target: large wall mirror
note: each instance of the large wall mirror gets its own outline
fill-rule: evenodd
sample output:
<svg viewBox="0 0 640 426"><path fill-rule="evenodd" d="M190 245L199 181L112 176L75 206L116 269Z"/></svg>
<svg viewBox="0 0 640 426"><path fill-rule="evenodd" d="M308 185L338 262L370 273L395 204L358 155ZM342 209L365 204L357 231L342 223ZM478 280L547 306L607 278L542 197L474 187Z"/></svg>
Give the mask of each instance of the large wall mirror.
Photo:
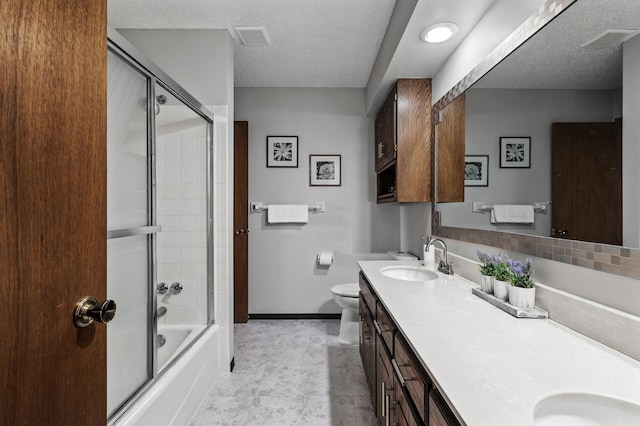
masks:
<svg viewBox="0 0 640 426"><path fill-rule="evenodd" d="M577 0L465 91L465 153L467 174L463 202L436 203L439 234L453 238L465 234L464 230L497 231L511 236L524 235L543 237L550 246L559 245L557 239L595 243L585 248L598 253L602 245L640 249L640 76L640 2L636 0ZM491 212L492 205L530 205L536 207L532 223L522 224L496 221ZM570 255L564 262L578 264ZM538 254L532 248L527 254Z"/></svg>

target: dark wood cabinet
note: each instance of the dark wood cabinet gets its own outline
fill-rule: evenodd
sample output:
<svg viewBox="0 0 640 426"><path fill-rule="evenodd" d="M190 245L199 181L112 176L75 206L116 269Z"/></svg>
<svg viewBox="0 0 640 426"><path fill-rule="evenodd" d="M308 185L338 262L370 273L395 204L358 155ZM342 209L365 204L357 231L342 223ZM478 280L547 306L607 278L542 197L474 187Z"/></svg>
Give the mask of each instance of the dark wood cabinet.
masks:
<svg viewBox="0 0 640 426"><path fill-rule="evenodd" d="M398 379L402 381L411 401L413 401L418 414L421 420L425 420L425 393L429 388L428 381L423 377L427 375L422 373L418 363L412 353L403 339L396 336L395 342L394 359L397 369Z"/></svg>
<svg viewBox="0 0 640 426"><path fill-rule="evenodd" d="M365 300L361 295L359 305L360 337L360 354L364 369L365 375L373 401L376 401L376 388L375 390L376 377L375 364L376 366L375 353L375 332L373 324L373 317L366 304Z"/></svg>
<svg viewBox="0 0 640 426"><path fill-rule="evenodd" d="M395 407L394 400L394 380L392 368L391 357L384 344L379 339L377 346L377 373L378 397L375 404L377 417L381 425L388 425L396 423L391 420L395 417L391 407Z"/></svg>
<svg viewBox="0 0 640 426"><path fill-rule="evenodd" d="M424 202L431 201L431 191L433 179L433 135L431 113L431 79L398 79L377 115L375 125L375 169L377 176L377 203L394 202Z"/></svg>
<svg viewBox="0 0 640 426"><path fill-rule="evenodd" d="M439 426L458 426L459 423L436 388L417 357L378 297L364 275L360 272L360 352L374 407L379 425L401 425L418 426L422 425Z"/></svg>
<svg viewBox="0 0 640 426"><path fill-rule="evenodd" d="M464 202L464 179L465 157L465 94L463 93L443 108L440 112L440 120L437 124L436 128L438 144L437 163L438 174L437 179L437 202Z"/></svg>
<svg viewBox="0 0 640 426"><path fill-rule="evenodd" d="M378 113L375 122L375 169L377 173L382 170L396 158L396 91L396 87L394 86Z"/></svg>
<svg viewBox="0 0 640 426"><path fill-rule="evenodd" d="M442 397L437 389L432 389L429 395L428 408L429 412L428 423L429 426L457 426L460 424L457 420L449 407Z"/></svg>

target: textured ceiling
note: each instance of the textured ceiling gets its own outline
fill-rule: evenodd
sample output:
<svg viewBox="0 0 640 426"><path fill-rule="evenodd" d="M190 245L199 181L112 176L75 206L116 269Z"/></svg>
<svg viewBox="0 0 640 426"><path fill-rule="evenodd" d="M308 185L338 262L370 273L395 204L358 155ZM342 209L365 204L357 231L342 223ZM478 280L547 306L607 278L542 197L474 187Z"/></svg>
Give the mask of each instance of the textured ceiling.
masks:
<svg viewBox="0 0 640 426"><path fill-rule="evenodd" d="M235 43L235 87L365 87L367 83L395 4L396 0L108 0L108 23L115 28L142 29L231 29L235 26L265 26L272 45L248 47Z"/></svg>
<svg viewBox="0 0 640 426"><path fill-rule="evenodd" d="M614 89L622 86L622 45L618 44L609 48L601 49L580 48L582 45L609 29L640 29L640 0L579 0L482 78L474 87L481 88L521 88L544 89Z"/></svg>

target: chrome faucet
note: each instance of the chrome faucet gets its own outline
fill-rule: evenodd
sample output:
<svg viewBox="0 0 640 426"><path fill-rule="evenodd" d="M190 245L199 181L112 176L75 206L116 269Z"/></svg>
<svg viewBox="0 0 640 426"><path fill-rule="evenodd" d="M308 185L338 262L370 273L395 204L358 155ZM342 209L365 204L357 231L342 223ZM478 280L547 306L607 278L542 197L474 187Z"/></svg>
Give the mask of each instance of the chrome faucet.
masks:
<svg viewBox="0 0 640 426"><path fill-rule="evenodd" d="M424 252L428 254L430 246L437 242L441 244L444 252L444 256L440 260L438 270L443 273L450 275L454 275L453 267L453 263L448 261L448 253L446 245L444 241L438 238L433 238L430 236L424 239Z"/></svg>

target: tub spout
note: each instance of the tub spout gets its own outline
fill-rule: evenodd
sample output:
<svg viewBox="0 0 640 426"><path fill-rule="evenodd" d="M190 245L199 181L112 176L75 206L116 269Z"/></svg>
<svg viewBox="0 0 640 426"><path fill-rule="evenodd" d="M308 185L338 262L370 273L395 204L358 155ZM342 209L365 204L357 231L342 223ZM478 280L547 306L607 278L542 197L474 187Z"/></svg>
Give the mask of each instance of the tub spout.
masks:
<svg viewBox="0 0 640 426"><path fill-rule="evenodd" d="M156 312L156 318L159 318L163 316L167 313L167 308L163 306L159 308L158 308Z"/></svg>

